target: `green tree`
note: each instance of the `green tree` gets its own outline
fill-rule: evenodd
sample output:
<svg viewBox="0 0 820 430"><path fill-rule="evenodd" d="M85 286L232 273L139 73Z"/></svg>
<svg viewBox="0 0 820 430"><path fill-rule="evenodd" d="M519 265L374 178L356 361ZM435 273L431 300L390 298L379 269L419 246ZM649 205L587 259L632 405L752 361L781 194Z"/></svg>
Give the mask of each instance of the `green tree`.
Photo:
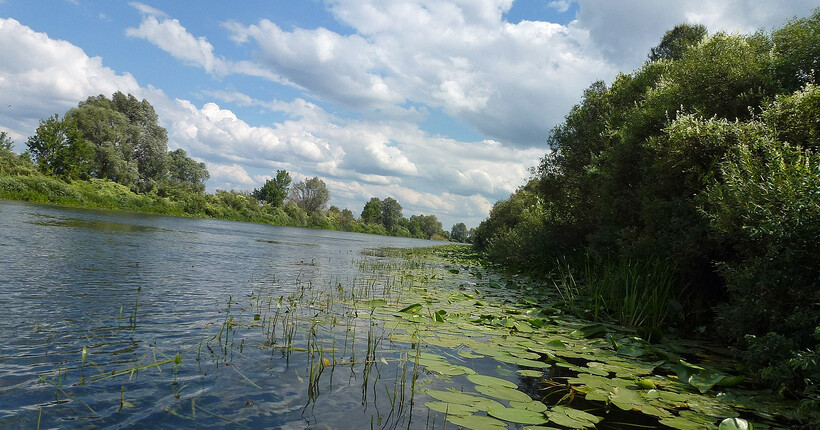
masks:
<svg viewBox="0 0 820 430"><path fill-rule="evenodd" d="M372 197L364 206L360 218L361 222L368 224L376 224L380 223L381 216L382 212L382 201L376 197Z"/></svg>
<svg viewBox="0 0 820 430"><path fill-rule="evenodd" d="M35 134L28 139L26 144L38 167L44 174L51 174L67 178L76 178L87 174L93 159L93 150L91 146L82 136L75 123L69 120L60 120L59 115L55 115L45 120L41 120Z"/></svg>
<svg viewBox="0 0 820 430"><path fill-rule="evenodd" d="M323 211L330 198L330 194L326 187L325 183L317 177L299 182L293 185L289 199L306 212L309 216L317 212Z"/></svg>
<svg viewBox="0 0 820 430"><path fill-rule="evenodd" d="M663 59L676 60L681 58L686 50L700 42L707 35L707 31L706 27L700 24L693 25L687 24L680 24L675 26L672 30L667 31L662 38L661 42L657 46L652 48L648 57L652 61Z"/></svg>
<svg viewBox="0 0 820 430"><path fill-rule="evenodd" d="M252 194L259 200L267 202L276 207L280 207L288 195L288 191L291 185L292 180L288 172L284 170L278 170L275 177L266 181L264 185L259 189L254 189Z"/></svg>
<svg viewBox="0 0 820 430"><path fill-rule="evenodd" d="M10 137L6 131L0 131L0 151L6 152L8 153L12 153L13 141Z"/></svg>
<svg viewBox="0 0 820 430"><path fill-rule="evenodd" d="M775 68L777 77L782 88L786 91L796 91L808 83L817 84L818 73L820 73L820 8L816 8L810 17L791 20L787 24L773 32L772 37L774 45Z"/></svg>
<svg viewBox="0 0 820 430"><path fill-rule="evenodd" d="M459 242L463 243L467 241L468 235L468 231L466 225L463 223L458 223L452 226L451 233L450 237L452 241Z"/></svg>
<svg viewBox="0 0 820 430"><path fill-rule="evenodd" d="M436 235L440 235L442 232L442 225L435 215L421 215L419 220L420 222L420 227L424 238L429 239Z"/></svg>
<svg viewBox="0 0 820 430"><path fill-rule="evenodd" d="M211 177L204 162L196 161L187 156L186 152L181 148L168 153L168 181L172 186L181 187L188 191L200 194L205 192L205 182Z"/></svg>
<svg viewBox="0 0 820 430"><path fill-rule="evenodd" d="M344 208L339 214L339 226L341 230L346 231L352 231L355 227L356 221L354 215L350 209Z"/></svg>
<svg viewBox="0 0 820 430"><path fill-rule="evenodd" d="M140 178L138 186L141 191L149 191L161 180L166 177L168 168L167 149L167 131L158 124L158 118L154 109L147 100L140 101L130 94L126 95L121 92L115 92L111 100L117 111L123 113L128 119L130 124L136 127L136 137L133 143L133 157L136 162Z"/></svg>
<svg viewBox="0 0 820 430"><path fill-rule="evenodd" d="M136 137L136 128L132 126L125 115L115 110L113 104L104 96L91 97L66 113L66 117L77 124L78 129L94 149L94 159L89 172L92 177L108 179L130 187L135 187L139 179L137 164L133 159L133 143Z"/></svg>
<svg viewBox="0 0 820 430"><path fill-rule="evenodd" d="M382 201L382 211L380 219L382 225L386 228L388 232L393 233L397 231L402 217L402 207L399 202L391 197L388 197Z"/></svg>

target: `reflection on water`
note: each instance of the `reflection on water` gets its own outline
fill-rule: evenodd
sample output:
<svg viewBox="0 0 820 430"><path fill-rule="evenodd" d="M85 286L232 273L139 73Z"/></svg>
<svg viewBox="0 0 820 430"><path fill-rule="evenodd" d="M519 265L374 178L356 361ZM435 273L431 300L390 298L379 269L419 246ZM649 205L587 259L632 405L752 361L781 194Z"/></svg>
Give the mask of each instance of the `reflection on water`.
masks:
<svg viewBox="0 0 820 430"><path fill-rule="evenodd" d="M351 322L324 318L335 304L316 305L313 315L284 312L293 308L275 298L294 297L307 288L333 290L369 288L387 281L359 271L364 249L386 246L429 246L431 242L210 220L187 219L61 208L0 201L0 428L46 427L158 427L260 426L278 428L349 428L380 427L396 417L388 418L390 392L363 393L356 342L368 352L368 328ZM257 333L269 333L268 348L264 338L238 331L240 321L253 321L259 314ZM294 349L280 348L286 342L303 347L314 341L314 350L333 355L291 354ZM406 366L407 355L398 351L379 355ZM324 369L324 359L346 360L352 364ZM401 381L403 377L393 365L383 380ZM276 329L299 328L288 333ZM326 372L320 379L313 372Z"/></svg>

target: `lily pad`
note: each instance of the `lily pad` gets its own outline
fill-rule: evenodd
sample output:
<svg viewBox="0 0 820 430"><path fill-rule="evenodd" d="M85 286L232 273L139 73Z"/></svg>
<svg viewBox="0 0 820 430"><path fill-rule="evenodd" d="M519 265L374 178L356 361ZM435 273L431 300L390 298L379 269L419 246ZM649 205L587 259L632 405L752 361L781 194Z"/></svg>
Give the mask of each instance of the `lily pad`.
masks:
<svg viewBox="0 0 820 430"><path fill-rule="evenodd" d="M449 415L470 415L474 412L478 411L478 408L471 405L465 405L452 403L448 403L439 401L432 401L428 402L425 402L425 404L429 409Z"/></svg>
<svg viewBox="0 0 820 430"><path fill-rule="evenodd" d="M447 417L447 421L458 426L473 430L507 430L507 424L504 422L494 418L486 416L471 415L465 416L458 416L455 415Z"/></svg>
<svg viewBox="0 0 820 430"><path fill-rule="evenodd" d="M523 409L511 408L497 408L495 409L491 409L487 411L489 415L502 420L522 424L543 424L548 422L543 413Z"/></svg>
<svg viewBox="0 0 820 430"><path fill-rule="evenodd" d="M582 429L595 427L594 426L603 419L596 416L580 410L563 406L554 406L551 410L546 412L548 419L555 424L575 429Z"/></svg>
<svg viewBox="0 0 820 430"><path fill-rule="evenodd" d="M486 386L494 386L505 387L514 389L518 388L516 383L503 379L485 375L475 374L467 376L467 379L474 383L474 384Z"/></svg>
<svg viewBox="0 0 820 430"><path fill-rule="evenodd" d="M502 387L491 387L478 385L480 386L476 386L476 391L491 397L504 400L511 401L528 402L533 400L527 394L512 388Z"/></svg>

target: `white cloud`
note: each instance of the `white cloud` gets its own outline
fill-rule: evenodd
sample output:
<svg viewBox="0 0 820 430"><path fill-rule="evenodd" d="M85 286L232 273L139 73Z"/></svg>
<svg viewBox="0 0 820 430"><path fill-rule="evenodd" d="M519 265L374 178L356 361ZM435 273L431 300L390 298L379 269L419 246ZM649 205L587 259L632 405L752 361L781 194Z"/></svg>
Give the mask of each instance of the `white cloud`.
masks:
<svg viewBox="0 0 820 430"><path fill-rule="evenodd" d="M718 31L750 33L760 29L770 30L780 26L795 15L807 16L817 4L816 0L796 0L785 2L777 0L727 0L723 1L701 0L689 0L670 2L650 2L639 0L627 0L615 2L608 0L578 0L580 8L575 21L569 26L588 31L594 44L599 47L609 62L626 71L636 68L647 58L650 48L658 44L664 32L681 23L703 23L711 34Z"/></svg>
<svg viewBox="0 0 820 430"><path fill-rule="evenodd" d="M61 114L89 96L100 94L111 94L117 91L138 93L139 86L131 74L119 74L104 66L100 57L87 57L83 50L68 42L49 38L45 33L38 33L11 18L5 19L0 18L0 53L3 59L0 63L0 92L3 102L0 111L0 121L11 133L20 144L21 137L30 135L39 120L55 113Z"/></svg>
<svg viewBox="0 0 820 430"><path fill-rule="evenodd" d="M175 19L159 19L153 15L146 15L138 28L130 28L125 31L128 36L145 39L187 64L200 66L209 73L219 75L227 74L228 66L223 59L215 57L213 53L213 46L203 37L196 38L192 35Z"/></svg>

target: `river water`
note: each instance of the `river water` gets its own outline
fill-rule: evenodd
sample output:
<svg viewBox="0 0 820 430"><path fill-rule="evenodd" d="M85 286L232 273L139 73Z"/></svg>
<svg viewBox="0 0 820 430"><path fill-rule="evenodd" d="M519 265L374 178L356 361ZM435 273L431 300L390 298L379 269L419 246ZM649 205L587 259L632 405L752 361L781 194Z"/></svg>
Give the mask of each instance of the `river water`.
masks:
<svg viewBox="0 0 820 430"><path fill-rule="evenodd" d="M294 428L379 428L384 414L371 411L380 404L364 401L355 369L328 385L319 402L315 393L306 393L308 366L274 348L244 347L244 339L230 338L231 316L268 310L260 322L268 321L277 305L270 298L292 295L295 289L356 285L374 274L362 273L363 251L381 247L414 247L435 245L428 241L213 220L190 219L67 208L0 201L0 428L88 428L136 426L144 428L213 427ZM256 299L257 311L249 308Z"/></svg>

